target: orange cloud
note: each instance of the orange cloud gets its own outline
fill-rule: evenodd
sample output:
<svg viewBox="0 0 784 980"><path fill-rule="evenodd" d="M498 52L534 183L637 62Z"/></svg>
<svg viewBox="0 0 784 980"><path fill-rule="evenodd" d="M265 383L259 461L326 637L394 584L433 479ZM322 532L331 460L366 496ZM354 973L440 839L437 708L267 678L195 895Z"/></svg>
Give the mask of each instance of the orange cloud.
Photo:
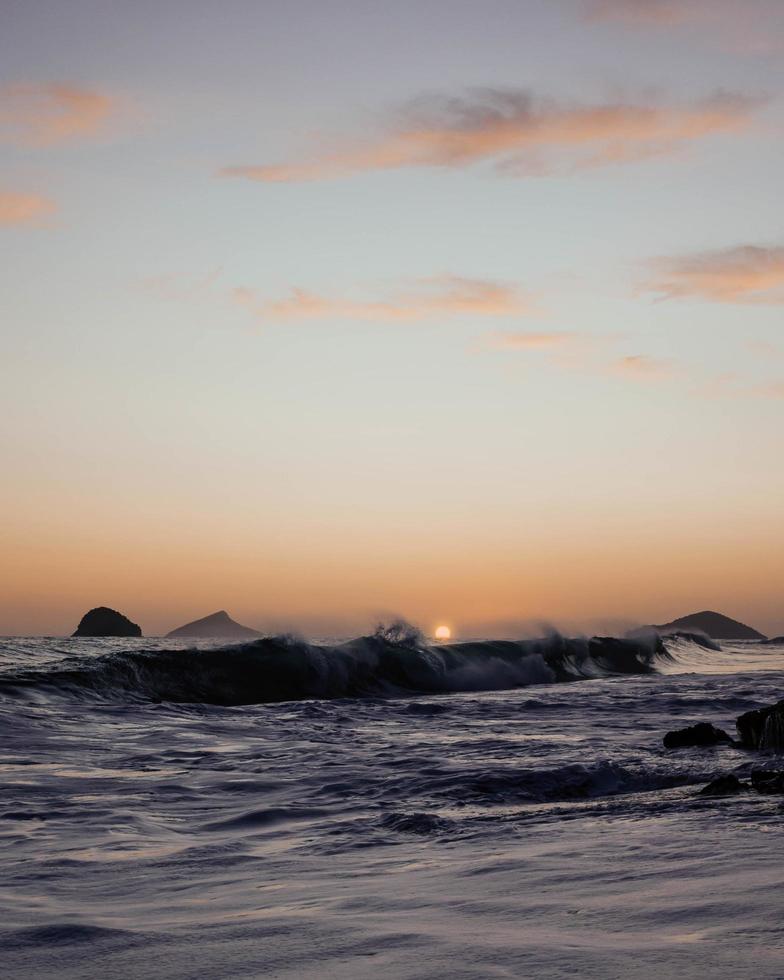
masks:
<svg viewBox="0 0 784 980"><path fill-rule="evenodd" d="M612 361L607 360L606 345L619 339L620 335L602 335L567 332L499 332L486 335L483 349L508 351L535 352L557 367L600 376L614 375L640 381L662 380L675 374L675 366L673 361L655 358L644 354L628 355Z"/></svg>
<svg viewBox="0 0 784 980"><path fill-rule="evenodd" d="M43 146L94 135L102 128L115 108L115 101L105 94L63 83L50 84L14 84L0 88L0 141L22 145Z"/></svg>
<svg viewBox="0 0 784 980"><path fill-rule="evenodd" d="M17 226L21 225L40 226L46 217L54 213L57 209L55 202L45 197L33 194L14 192L0 192L0 226Z"/></svg>
<svg viewBox="0 0 784 980"><path fill-rule="evenodd" d="M498 332L488 337L488 345L491 349L513 351L546 351L551 352L563 349L568 343L574 339L574 334L566 332Z"/></svg>
<svg viewBox="0 0 784 980"><path fill-rule="evenodd" d="M260 299L252 290L242 287L233 290L233 299L261 319L270 320L322 319L326 318L394 321L413 321L452 315L497 316L527 315L533 311L533 301L529 296L508 284L450 276L417 280L413 290L384 300L357 300L349 298L334 298L296 288L285 299L273 301Z"/></svg>
<svg viewBox="0 0 784 980"><path fill-rule="evenodd" d="M784 247L764 247L748 245L697 254L693 256L655 259L651 264L654 275L642 286L643 290L660 294L662 298L695 298L724 303L747 303L784 304Z"/></svg>
<svg viewBox="0 0 784 980"><path fill-rule="evenodd" d="M336 178L360 172L417 167L464 168L483 161L492 161L498 173L515 176L543 175L631 162L670 152L701 138L718 133L736 133L746 128L760 100L723 92L688 106L667 106L621 103L588 106L559 104L551 100L537 99L525 91L485 89L472 92L467 98L421 98L402 109L396 126L375 138L339 140L333 148L319 150L298 161L279 164L232 166L221 169L220 175L266 182L289 182Z"/></svg>

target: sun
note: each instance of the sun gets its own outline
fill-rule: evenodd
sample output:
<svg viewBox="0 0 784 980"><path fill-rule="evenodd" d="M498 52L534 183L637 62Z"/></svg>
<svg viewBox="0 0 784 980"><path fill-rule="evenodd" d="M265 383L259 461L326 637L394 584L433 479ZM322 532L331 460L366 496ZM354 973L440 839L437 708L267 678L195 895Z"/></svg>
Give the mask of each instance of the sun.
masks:
<svg viewBox="0 0 784 980"><path fill-rule="evenodd" d="M434 635L436 640L445 641L451 639L451 629L445 625L441 625L436 628Z"/></svg>

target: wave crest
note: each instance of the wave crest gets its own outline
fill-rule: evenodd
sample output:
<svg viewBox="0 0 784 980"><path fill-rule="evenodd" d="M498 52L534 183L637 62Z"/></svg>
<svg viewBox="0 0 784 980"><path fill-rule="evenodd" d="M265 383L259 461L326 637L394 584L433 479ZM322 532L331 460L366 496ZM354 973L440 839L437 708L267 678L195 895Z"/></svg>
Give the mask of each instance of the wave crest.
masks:
<svg viewBox="0 0 784 980"><path fill-rule="evenodd" d="M476 641L434 646L427 643L421 633L401 622L380 628L372 635L333 645L312 644L291 636L268 637L242 644L209 649L128 650L99 656L72 658L46 669L19 671L0 676L0 690L12 695L35 691L98 699L210 704L228 706L302 700L390 696L496 690L622 674L637 674L654 672L657 660L669 657L660 638L566 638L554 633L540 640L512 641Z"/></svg>

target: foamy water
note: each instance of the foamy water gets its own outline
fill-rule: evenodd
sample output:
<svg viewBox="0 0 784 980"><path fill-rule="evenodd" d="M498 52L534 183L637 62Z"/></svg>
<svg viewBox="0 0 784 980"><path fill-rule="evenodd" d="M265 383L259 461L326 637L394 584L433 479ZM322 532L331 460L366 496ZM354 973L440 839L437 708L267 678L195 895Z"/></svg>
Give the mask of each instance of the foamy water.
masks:
<svg viewBox="0 0 784 980"><path fill-rule="evenodd" d="M698 797L697 789L720 772L747 773L760 759L731 746L666 752L660 741L665 731L704 719L732 732L737 714L784 696L784 647L747 644L713 650L684 639L657 644L547 640L517 644L481 643L432 648L406 637L378 637L325 646L278 639L222 649L185 650L172 640L0 640L1 785L0 968L4 977L522 977L782 977L781 890L782 808L780 798L749 794L725 799Z"/></svg>

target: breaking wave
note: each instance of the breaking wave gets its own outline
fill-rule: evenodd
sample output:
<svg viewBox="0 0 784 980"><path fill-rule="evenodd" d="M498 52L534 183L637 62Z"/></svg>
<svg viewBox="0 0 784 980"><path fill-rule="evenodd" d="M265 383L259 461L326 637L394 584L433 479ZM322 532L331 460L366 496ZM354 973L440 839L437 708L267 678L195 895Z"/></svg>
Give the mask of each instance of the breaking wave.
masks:
<svg viewBox="0 0 784 980"><path fill-rule="evenodd" d="M246 643L207 649L125 650L107 654L66 658L55 665L0 674L0 693L11 696L58 694L83 698L205 704L232 706L302 700L392 696L498 690L616 675L650 673L671 656L657 635L621 639L610 637L566 638L554 633L542 639L518 641L489 640L432 646L415 630L399 623L371 635L332 645L314 644L289 636L268 637Z"/></svg>

